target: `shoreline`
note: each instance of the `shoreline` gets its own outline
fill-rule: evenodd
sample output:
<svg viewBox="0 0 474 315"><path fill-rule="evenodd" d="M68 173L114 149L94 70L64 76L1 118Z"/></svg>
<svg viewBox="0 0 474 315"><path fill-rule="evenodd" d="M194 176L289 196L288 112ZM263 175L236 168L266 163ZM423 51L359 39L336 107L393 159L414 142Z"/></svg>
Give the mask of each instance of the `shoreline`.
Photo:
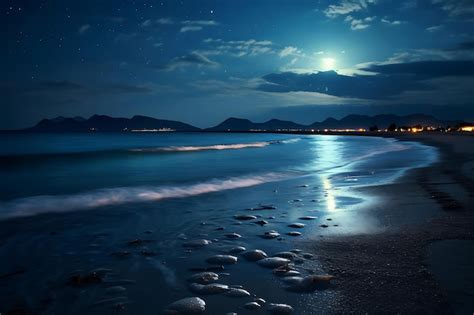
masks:
<svg viewBox="0 0 474 315"><path fill-rule="evenodd" d="M433 242L447 240L474 240L473 223L474 179L472 175L474 156L474 145L471 138L457 135L404 135L393 138L403 141L415 141L438 148L440 154L438 161L426 167L412 169L390 184L357 188L367 194L382 198L382 202L366 210L386 227L382 233L345 236L329 236L316 242L310 241L306 245L319 259L324 270L336 277L333 289L341 297L329 303L327 312L336 313L388 313L453 313L453 300L448 288L442 286L428 264L428 248ZM457 272L446 266L443 271L445 277Z"/></svg>

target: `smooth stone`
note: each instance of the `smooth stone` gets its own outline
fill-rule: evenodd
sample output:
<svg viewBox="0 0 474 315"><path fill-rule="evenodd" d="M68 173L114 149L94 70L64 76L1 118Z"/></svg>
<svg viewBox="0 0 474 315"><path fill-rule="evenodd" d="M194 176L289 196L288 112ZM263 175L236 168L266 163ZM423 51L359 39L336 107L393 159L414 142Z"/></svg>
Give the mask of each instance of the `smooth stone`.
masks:
<svg viewBox="0 0 474 315"><path fill-rule="evenodd" d="M284 265L273 270L273 273L278 276L285 277L290 277L299 276L300 274L299 272L293 269L288 265Z"/></svg>
<svg viewBox="0 0 474 315"><path fill-rule="evenodd" d="M247 209L249 210L275 210L276 208L275 206L269 205L259 205L258 207L252 208Z"/></svg>
<svg viewBox="0 0 474 315"><path fill-rule="evenodd" d="M211 244L211 241L204 239L195 239L197 240L192 240L183 244L184 247L192 248L196 248L203 247L207 245Z"/></svg>
<svg viewBox="0 0 474 315"><path fill-rule="evenodd" d="M235 219L240 220L252 220L257 219L257 217L253 215L238 215L234 216Z"/></svg>
<svg viewBox="0 0 474 315"><path fill-rule="evenodd" d="M300 188L306 188L310 186L306 184L298 186Z"/></svg>
<svg viewBox="0 0 474 315"><path fill-rule="evenodd" d="M292 251L290 252L296 253L300 253L303 251L300 249L293 249L289 251Z"/></svg>
<svg viewBox="0 0 474 315"><path fill-rule="evenodd" d="M280 235L277 231L272 230L265 232L262 236L263 238L268 239L273 239L279 237Z"/></svg>
<svg viewBox="0 0 474 315"><path fill-rule="evenodd" d="M253 249L255 250L249 250L242 253L242 255L246 260L251 261L257 261L265 258L268 256L264 251L257 249Z"/></svg>
<svg viewBox="0 0 474 315"><path fill-rule="evenodd" d="M235 239L243 237L240 234L236 233L228 233L223 235L226 236L224 237L231 239Z"/></svg>
<svg viewBox="0 0 474 315"><path fill-rule="evenodd" d="M227 285L215 283L206 284L192 283L191 283L189 289L193 292L199 294L209 295L216 294L220 294L228 291L229 287Z"/></svg>
<svg viewBox="0 0 474 315"><path fill-rule="evenodd" d="M266 218L268 219L275 219L275 216L270 216L268 217Z"/></svg>
<svg viewBox="0 0 474 315"><path fill-rule="evenodd" d="M212 271L221 271L225 269L223 265L210 265L212 266L200 267L194 267L188 269L191 271L205 272Z"/></svg>
<svg viewBox="0 0 474 315"><path fill-rule="evenodd" d="M313 220L318 218L314 216L304 216L299 218L301 220Z"/></svg>
<svg viewBox="0 0 474 315"><path fill-rule="evenodd" d="M291 201L295 202L301 202L304 200L300 199L295 199Z"/></svg>
<svg viewBox="0 0 474 315"><path fill-rule="evenodd" d="M250 296L250 293L247 291L243 289L239 288L231 288L229 291L225 292L225 295L231 297L245 297Z"/></svg>
<svg viewBox="0 0 474 315"><path fill-rule="evenodd" d="M334 277L330 275L312 275L305 277L291 277L285 278L287 285L286 290L294 292L312 292L316 290L323 290L327 288L330 284L330 282Z"/></svg>
<svg viewBox="0 0 474 315"><path fill-rule="evenodd" d="M200 314L204 312L206 304L205 301L198 297L189 297L174 302L167 307L164 314Z"/></svg>
<svg viewBox="0 0 474 315"><path fill-rule="evenodd" d="M272 314L289 314L293 312L294 310L292 306L285 304L278 304L270 303L268 306L268 312Z"/></svg>
<svg viewBox="0 0 474 315"><path fill-rule="evenodd" d="M288 259L292 260L296 258L297 256L296 254L290 251L285 251L283 252L279 252L273 255L273 257L279 257Z"/></svg>
<svg viewBox="0 0 474 315"><path fill-rule="evenodd" d="M254 301L261 305L265 304L266 302L267 301L262 298L256 298Z"/></svg>
<svg viewBox="0 0 474 315"><path fill-rule="evenodd" d="M241 246L236 246L238 247L234 247L229 250L228 253L233 254L237 254L245 251L246 249L245 247Z"/></svg>
<svg viewBox="0 0 474 315"><path fill-rule="evenodd" d="M255 310L260 308L262 306L256 302L249 302L244 305L244 309L245 308L249 310Z"/></svg>
<svg viewBox="0 0 474 315"><path fill-rule="evenodd" d="M291 223L293 224L289 224L288 227L295 228L304 228L305 226L305 224L301 223Z"/></svg>
<svg viewBox="0 0 474 315"><path fill-rule="evenodd" d="M264 220L260 220L253 223L260 225L261 226L268 224L268 222Z"/></svg>
<svg viewBox="0 0 474 315"><path fill-rule="evenodd" d="M265 258L261 260L257 261L257 265L258 264L261 266L268 268L277 268L288 264L290 261L289 259L278 257L268 257L270 258Z"/></svg>
<svg viewBox="0 0 474 315"><path fill-rule="evenodd" d="M215 282L219 280L219 275L213 272L202 272L192 275L188 280L188 281L197 283L202 284L208 284L212 282Z"/></svg>
<svg viewBox="0 0 474 315"><path fill-rule="evenodd" d="M309 253L304 253L302 254L303 258L310 259L311 259L315 256L313 254Z"/></svg>
<svg viewBox="0 0 474 315"><path fill-rule="evenodd" d="M320 227L325 228L329 227L327 226L329 225L323 224L321 225L320 226Z"/></svg>
<svg viewBox="0 0 474 315"><path fill-rule="evenodd" d="M302 233L295 231L291 231L285 234L288 234L286 235L293 236L301 236L302 234Z"/></svg>
<svg viewBox="0 0 474 315"><path fill-rule="evenodd" d="M211 264L233 264L237 263L238 258L234 256L228 255L216 255L207 259L206 261Z"/></svg>

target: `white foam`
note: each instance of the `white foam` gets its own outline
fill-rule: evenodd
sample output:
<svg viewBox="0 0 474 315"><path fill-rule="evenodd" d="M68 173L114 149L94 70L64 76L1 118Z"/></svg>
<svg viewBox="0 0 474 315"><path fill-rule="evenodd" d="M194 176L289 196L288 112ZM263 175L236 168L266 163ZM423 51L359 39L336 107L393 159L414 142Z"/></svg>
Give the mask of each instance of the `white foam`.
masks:
<svg viewBox="0 0 474 315"><path fill-rule="evenodd" d="M217 179L206 182L183 186L139 187L132 187L110 188L69 195L57 195L35 196L17 199L7 202L0 203L0 219L5 219L19 217L31 216L44 213L77 211L91 209L104 206L119 205L129 203L157 201L164 199L175 198L184 198L203 194L247 187L258 185L268 182L278 181L291 177L291 174L277 173L268 173L263 175L230 178L219 180Z"/></svg>
<svg viewBox="0 0 474 315"><path fill-rule="evenodd" d="M232 150L248 148L262 148L274 144L285 144L297 142L301 138L291 139L278 141L256 142L250 143L228 144L205 145L201 146L170 146L166 147L146 148L131 149L130 151L137 152L187 152L194 151L217 150Z"/></svg>

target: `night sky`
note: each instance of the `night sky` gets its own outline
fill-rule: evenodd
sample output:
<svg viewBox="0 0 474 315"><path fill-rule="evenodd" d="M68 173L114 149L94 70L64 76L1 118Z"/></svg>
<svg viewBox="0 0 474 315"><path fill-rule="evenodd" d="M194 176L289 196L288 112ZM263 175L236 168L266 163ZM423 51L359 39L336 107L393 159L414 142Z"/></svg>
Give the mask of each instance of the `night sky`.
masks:
<svg viewBox="0 0 474 315"><path fill-rule="evenodd" d="M87 116L103 114L119 117L130 117L137 114L183 121L201 127L211 126L230 116L249 118L258 121L276 118L308 123L331 116L339 118L347 114L409 113L422 112L444 118L474 119L474 0L404 0L224 1L137 1L97 0L15 1L3 0L0 5L2 25L0 129L27 127L44 118L59 116Z"/></svg>

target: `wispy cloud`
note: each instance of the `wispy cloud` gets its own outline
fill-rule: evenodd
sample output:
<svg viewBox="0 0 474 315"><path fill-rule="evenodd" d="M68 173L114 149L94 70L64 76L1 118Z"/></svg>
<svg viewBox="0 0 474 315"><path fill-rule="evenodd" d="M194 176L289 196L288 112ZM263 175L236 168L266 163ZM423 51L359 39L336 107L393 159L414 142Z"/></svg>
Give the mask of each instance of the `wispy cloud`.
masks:
<svg viewBox="0 0 474 315"><path fill-rule="evenodd" d="M389 25L395 26L403 24L405 22L398 20L389 20L389 19L385 17L381 19L381 22Z"/></svg>
<svg viewBox="0 0 474 315"><path fill-rule="evenodd" d="M429 32L432 32L433 33L441 30L445 27L442 25L434 25L436 26L431 26L425 29Z"/></svg>
<svg viewBox="0 0 474 315"><path fill-rule="evenodd" d="M375 16L369 17L367 17L363 19L356 19L349 15L347 15L344 21L350 23L352 31L353 30L362 30L367 28L370 26L370 22L374 21L376 17Z"/></svg>
<svg viewBox="0 0 474 315"><path fill-rule="evenodd" d="M207 57L203 55L196 51L189 54L173 58L170 62L164 65L156 67L159 70L171 71L184 68L191 66L204 67L215 67L219 65L218 63L211 60Z"/></svg>
<svg viewBox="0 0 474 315"><path fill-rule="evenodd" d="M279 53L279 55L281 58L289 56L297 56L301 55L302 52L296 47L290 46L286 46L286 47L282 49Z"/></svg>
<svg viewBox="0 0 474 315"><path fill-rule="evenodd" d="M367 9L368 5L377 3L377 0L342 0L337 4L330 5L324 10L324 14L328 17L333 18L337 17L341 15L346 15L355 12Z"/></svg>
<svg viewBox="0 0 474 315"><path fill-rule="evenodd" d="M265 54L271 54L275 53L274 46L272 42L268 40L257 40L253 39L247 40L237 40L227 41L220 39L207 38L203 42L209 46L206 50L199 50L204 55L227 55L236 57L251 56L255 56Z"/></svg>
<svg viewBox="0 0 474 315"><path fill-rule="evenodd" d="M432 4L439 5L442 9L446 11L452 16L461 16L474 15L474 1L470 0L431 0Z"/></svg>
<svg viewBox="0 0 474 315"><path fill-rule="evenodd" d="M78 33L81 35L85 34L91 27L91 25L89 24L85 24L81 26L80 26L78 30Z"/></svg>
<svg viewBox="0 0 474 315"><path fill-rule="evenodd" d="M170 18L160 18L156 20L156 23L163 25L170 25L174 24L174 21Z"/></svg>
<svg viewBox="0 0 474 315"><path fill-rule="evenodd" d="M186 20L181 22L182 26L180 30L181 34L182 33L193 31L199 31L208 26L216 26L220 24L213 20Z"/></svg>

